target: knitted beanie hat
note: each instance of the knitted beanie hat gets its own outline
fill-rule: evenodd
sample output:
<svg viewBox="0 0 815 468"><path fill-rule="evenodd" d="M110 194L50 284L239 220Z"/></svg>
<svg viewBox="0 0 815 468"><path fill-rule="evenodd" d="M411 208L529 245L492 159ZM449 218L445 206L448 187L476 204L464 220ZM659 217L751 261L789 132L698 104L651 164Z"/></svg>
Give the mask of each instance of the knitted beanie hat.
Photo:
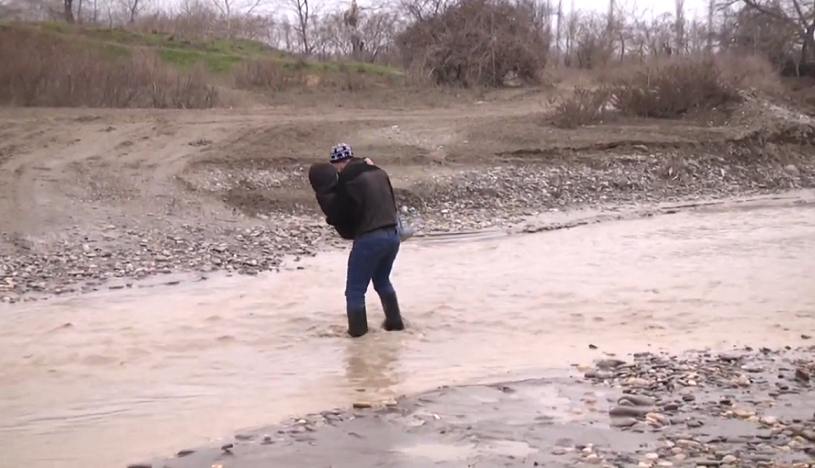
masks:
<svg viewBox="0 0 815 468"><path fill-rule="evenodd" d="M332 147L330 154L330 162L334 163L342 161L353 157L353 152L351 146L344 143L340 143Z"/></svg>

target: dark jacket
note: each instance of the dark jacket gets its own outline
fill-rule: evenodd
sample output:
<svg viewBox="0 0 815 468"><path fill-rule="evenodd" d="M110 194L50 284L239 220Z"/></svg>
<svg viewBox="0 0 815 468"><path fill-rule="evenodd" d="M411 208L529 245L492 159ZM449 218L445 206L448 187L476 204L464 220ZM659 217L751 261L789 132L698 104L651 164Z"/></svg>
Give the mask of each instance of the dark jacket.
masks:
<svg viewBox="0 0 815 468"><path fill-rule="evenodd" d="M397 223L396 216L397 211L395 197L390 180L386 172L377 166L368 164L362 159L354 159L346 165L340 174L337 187L337 198L334 208L328 216L330 224L335 225L350 226L354 238L375 230L388 227L395 227Z"/></svg>
<svg viewBox="0 0 815 468"><path fill-rule="evenodd" d="M349 218L344 212L338 191L338 183L339 179L336 169L329 163L316 163L311 166L309 170L309 180L311 185L314 190L319 205L322 211L327 216L326 221L329 225L333 226L339 235L344 239L353 239L353 230L354 226L350 224Z"/></svg>

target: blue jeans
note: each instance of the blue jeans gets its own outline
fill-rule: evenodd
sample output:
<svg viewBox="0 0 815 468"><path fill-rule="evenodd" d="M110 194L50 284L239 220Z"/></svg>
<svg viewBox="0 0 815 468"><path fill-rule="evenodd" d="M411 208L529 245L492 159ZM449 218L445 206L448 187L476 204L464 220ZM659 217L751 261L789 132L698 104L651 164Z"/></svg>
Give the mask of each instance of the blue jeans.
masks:
<svg viewBox="0 0 815 468"><path fill-rule="evenodd" d="M345 296L348 310L358 310L365 307L365 295L371 280L378 294L393 293L394 288L390 280L392 268L400 247L400 237L395 227L378 230L365 234L354 240L348 261Z"/></svg>

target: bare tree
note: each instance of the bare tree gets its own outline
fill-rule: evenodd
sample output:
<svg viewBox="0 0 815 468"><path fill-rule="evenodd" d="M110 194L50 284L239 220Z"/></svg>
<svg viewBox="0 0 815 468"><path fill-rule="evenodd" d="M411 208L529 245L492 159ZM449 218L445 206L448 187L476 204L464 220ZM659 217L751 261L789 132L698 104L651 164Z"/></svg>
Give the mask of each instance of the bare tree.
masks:
<svg viewBox="0 0 815 468"><path fill-rule="evenodd" d="M129 24L135 24L137 18L149 5L149 0L118 0Z"/></svg>
<svg viewBox="0 0 815 468"><path fill-rule="evenodd" d="M560 65L562 64L563 53L562 48L562 25L563 19L562 0L558 0L556 16L557 25L556 26L556 35L555 39L557 59L557 64Z"/></svg>
<svg viewBox="0 0 815 468"><path fill-rule="evenodd" d="M350 37L352 48L352 54L356 60L360 60L364 47L364 43L360 36L358 28L361 11L357 4L356 0L352 0L350 7L343 13L343 23L345 27L350 33Z"/></svg>
<svg viewBox="0 0 815 468"><path fill-rule="evenodd" d="M316 21L316 6L313 0L287 0L291 9L294 13L296 22L294 26L295 33L300 43L302 54L309 55L313 52L312 35L312 30Z"/></svg>
<svg viewBox="0 0 815 468"><path fill-rule="evenodd" d="M407 15L411 21L423 21L430 17L436 16L444 10L451 3L451 0L401 0L400 4L401 8Z"/></svg>
<svg viewBox="0 0 815 468"><path fill-rule="evenodd" d="M797 60L798 64L811 60L815 60L815 3L798 0L737 0L727 5L740 4L745 8L751 10L780 22L796 30L800 43L800 53Z"/></svg>
<svg viewBox="0 0 815 468"><path fill-rule="evenodd" d="M213 4L220 14L222 18L226 21L227 36L233 38L235 33L233 26L233 21L238 15L247 16L252 15L254 11L264 3L264 0L212 0ZM131 1L138 1L136 0L128 0Z"/></svg>
<svg viewBox="0 0 815 468"><path fill-rule="evenodd" d="M66 22L70 23L74 23L75 19L73 9L73 0L63 0L64 12L64 18Z"/></svg>
<svg viewBox="0 0 815 468"><path fill-rule="evenodd" d="M684 0L675 0L675 37L676 41L675 45L677 54L681 54L684 53L686 49L686 23L684 11Z"/></svg>
<svg viewBox="0 0 815 468"><path fill-rule="evenodd" d="M706 48L708 53L712 53L713 49L714 27L714 18L716 7L716 0L709 0L707 7L707 27Z"/></svg>

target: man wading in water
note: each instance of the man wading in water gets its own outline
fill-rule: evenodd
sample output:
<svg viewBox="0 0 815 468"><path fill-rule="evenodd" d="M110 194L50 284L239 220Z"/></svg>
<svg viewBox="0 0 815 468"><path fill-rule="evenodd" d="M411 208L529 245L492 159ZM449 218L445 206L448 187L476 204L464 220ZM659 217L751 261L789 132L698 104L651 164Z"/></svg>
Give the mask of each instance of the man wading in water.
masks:
<svg viewBox="0 0 815 468"><path fill-rule="evenodd" d="M336 228L341 237L354 240L348 260L345 294L349 336L360 337L368 332L365 297L370 281L379 296L385 313L384 330L397 331L404 328L396 293L390 279L390 274L401 244L399 233L397 229L397 209L391 182L386 172L364 159L355 158L350 145L338 144L332 148L330 155L331 166L340 175L335 179L324 164L315 164L310 168L309 178L328 223Z"/></svg>

